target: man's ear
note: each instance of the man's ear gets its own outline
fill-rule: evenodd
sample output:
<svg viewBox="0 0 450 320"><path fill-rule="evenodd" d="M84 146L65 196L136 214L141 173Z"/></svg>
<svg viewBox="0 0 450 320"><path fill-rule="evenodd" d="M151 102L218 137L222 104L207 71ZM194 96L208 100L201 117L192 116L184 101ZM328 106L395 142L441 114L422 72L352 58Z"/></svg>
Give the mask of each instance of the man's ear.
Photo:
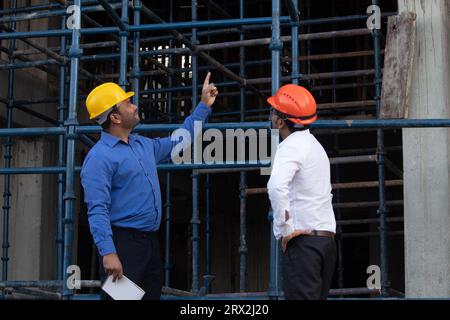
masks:
<svg viewBox="0 0 450 320"><path fill-rule="evenodd" d="M110 114L110 119L112 123L119 124L120 122L119 114L118 114L114 112Z"/></svg>

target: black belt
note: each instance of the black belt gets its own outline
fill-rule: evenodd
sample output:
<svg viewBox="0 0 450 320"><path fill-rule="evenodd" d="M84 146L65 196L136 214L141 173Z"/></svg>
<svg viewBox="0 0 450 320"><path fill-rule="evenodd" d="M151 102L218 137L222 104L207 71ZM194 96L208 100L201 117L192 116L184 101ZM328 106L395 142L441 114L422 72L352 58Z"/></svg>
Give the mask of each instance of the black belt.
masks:
<svg viewBox="0 0 450 320"><path fill-rule="evenodd" d="M335 233L328 231L322 231L314 230L307 234L303 234L301 235L308 236L316 236L325 237L334 238L335 234Z"/></svg>

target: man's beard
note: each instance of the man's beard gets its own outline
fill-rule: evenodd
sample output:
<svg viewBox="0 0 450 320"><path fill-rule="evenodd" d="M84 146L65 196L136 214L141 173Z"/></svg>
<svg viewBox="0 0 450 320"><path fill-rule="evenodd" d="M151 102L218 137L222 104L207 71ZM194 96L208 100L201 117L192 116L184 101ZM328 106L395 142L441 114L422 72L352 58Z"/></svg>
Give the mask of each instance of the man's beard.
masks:
<svg viewBox="0 0 450 320"><path fill-rule="evenodd" d="M134 119L128 119L125 121L123 121L123 127L127 129L133 129L140 123L140 119L132 118Z"/></svg>

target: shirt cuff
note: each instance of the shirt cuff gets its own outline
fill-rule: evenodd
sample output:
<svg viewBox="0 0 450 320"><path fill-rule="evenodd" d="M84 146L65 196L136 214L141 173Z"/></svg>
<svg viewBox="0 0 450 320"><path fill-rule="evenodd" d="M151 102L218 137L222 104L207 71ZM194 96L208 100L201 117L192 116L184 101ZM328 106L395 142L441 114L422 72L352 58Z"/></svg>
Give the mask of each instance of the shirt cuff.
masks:
<svg viewBox="0 0 450 320"><path fill-rule="evenodd" d="M295 231L295 227L294 229L292 218L289 218L285 223L280 229L282 237L285 237L291 234Z"/></svg>
<svg viewBox="0 0 450 320"><path fill-rule="evenodd" d="M114 243L112 239L106 239L108 240L103 240L98 242L96 245L99 251L99 254L102 256L108 255L109 254L116 253L116 249Z"/></svg>

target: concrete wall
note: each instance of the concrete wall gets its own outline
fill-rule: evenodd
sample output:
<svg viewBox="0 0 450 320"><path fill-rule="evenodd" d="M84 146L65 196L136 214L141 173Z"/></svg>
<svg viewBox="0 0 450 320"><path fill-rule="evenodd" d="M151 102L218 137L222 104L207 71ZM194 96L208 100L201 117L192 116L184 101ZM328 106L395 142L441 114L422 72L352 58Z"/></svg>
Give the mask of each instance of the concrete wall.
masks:
<svg viewBox="0 0 450 320"><path fill-rule="evenodd" d="M55 192L56 179L50 179L50 175L15 175L10 177L10 188L11 196L10 200L9 235L9 244L10 242L8 280L26 280L51 279L54 273L55 249L54 233L56 220L54 207L56 203ZM54 149L51 142L47 139L41 138L22 139L22 138L14 140L12 152L13 156L12 167L21 167L44 166L53 162ZM3 239L3 215L0 224L0 239ZM3 196L4 190L4 180L0 178L0 191ZM3 154L4 148L3 144L0 153ZM4 166L3 156L0 165Z"/></svg>
<svg viewBox="0 0 450 320"><path fill-rule="evenodd" d="M405 287L407 297L421 298L430 297L450 297L450 166L450 130L443 128L436 129L403 129L405 225ZM411 11L417 13L416 47L409 114L409 118L450 118L450 25L449 21L450 5L447 1L435 0L424 1L414 0L398 0L399 11Z"/></svg>

